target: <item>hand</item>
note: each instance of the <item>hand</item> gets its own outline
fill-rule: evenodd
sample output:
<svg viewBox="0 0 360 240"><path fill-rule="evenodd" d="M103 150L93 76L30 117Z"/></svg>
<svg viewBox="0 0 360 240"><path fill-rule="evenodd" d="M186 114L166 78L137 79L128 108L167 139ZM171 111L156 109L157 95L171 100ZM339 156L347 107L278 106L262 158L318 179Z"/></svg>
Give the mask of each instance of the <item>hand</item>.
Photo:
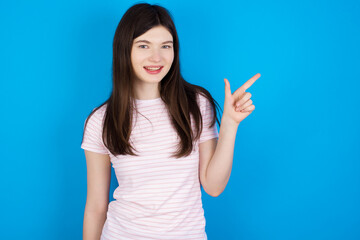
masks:
<svg viewBox="0 0 360 240"><path fill-rule="evenodd" d="M240 87L232 94L231 93L230 85L229 81L225 78L224 80L225 84L225 96L224 109L222 118L234 123L234 125L237 125L249 115L255 108L251 99L250 100L251 95L249 92L245 92L261 75L257 73Z"/></svg>

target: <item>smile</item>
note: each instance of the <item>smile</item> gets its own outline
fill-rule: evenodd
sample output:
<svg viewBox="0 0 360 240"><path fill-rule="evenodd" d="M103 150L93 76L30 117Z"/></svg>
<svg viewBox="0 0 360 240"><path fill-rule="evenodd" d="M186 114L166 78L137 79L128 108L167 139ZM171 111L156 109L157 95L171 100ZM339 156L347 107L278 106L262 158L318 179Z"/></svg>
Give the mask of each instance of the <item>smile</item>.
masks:
<svg viewBox="0 0 360 240"><path fill-rule="evenodd" d="M161 72L161 71L163 67L164 66L144 66L144 68L148 73L152 74L156 74L160 72Z"/></svg>

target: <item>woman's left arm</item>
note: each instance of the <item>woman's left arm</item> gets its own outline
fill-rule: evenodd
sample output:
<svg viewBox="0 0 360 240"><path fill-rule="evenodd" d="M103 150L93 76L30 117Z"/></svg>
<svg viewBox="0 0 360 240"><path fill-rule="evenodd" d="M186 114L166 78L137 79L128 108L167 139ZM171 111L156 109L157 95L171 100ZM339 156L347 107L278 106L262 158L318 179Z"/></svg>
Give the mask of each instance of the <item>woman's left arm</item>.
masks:
<svg viewBox="0 0 360 240"><path fill-rule="evenodd" d="M206 192L210 195L215 197L221 194L225 188L229 180L232 168L233 156L236 134L238 126L242 120L244 120L255 108L250 98L251 96L250 92L245 92L260 76L259 72L251 78L243 85L232 94L231 93L230 84L228 80L224 78L225 84L225 96L224 109L219 132L219 137L218 142L216 139L212 139L199 144L200 168L200 182Z"/></svg>

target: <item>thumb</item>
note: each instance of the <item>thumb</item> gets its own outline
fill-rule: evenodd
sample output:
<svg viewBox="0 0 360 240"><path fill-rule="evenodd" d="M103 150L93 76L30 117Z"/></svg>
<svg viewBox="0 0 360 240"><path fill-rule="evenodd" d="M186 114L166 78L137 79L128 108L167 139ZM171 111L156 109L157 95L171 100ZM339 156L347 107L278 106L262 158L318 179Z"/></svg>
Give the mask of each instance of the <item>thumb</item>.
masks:
<svg viewBox="0 0 360 240"><path fill-rule="evenodd" d="M225 78L224 77L225 87L225 97L228 98L231 96L231 90L229 81Z"/></svg>

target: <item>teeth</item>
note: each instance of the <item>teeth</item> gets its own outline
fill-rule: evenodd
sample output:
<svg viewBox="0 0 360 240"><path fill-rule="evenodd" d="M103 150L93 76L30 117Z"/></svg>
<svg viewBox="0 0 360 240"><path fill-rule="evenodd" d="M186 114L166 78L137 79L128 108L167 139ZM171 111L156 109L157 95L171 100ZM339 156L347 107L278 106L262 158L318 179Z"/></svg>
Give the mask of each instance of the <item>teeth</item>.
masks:
<svg viewBox="0 0 360 240"><path fill-rule="evenodd" d="M155 70L159 70L160 68L161 67L153 68L149 67L145 67L146 69L154 71Z"/></svg>

